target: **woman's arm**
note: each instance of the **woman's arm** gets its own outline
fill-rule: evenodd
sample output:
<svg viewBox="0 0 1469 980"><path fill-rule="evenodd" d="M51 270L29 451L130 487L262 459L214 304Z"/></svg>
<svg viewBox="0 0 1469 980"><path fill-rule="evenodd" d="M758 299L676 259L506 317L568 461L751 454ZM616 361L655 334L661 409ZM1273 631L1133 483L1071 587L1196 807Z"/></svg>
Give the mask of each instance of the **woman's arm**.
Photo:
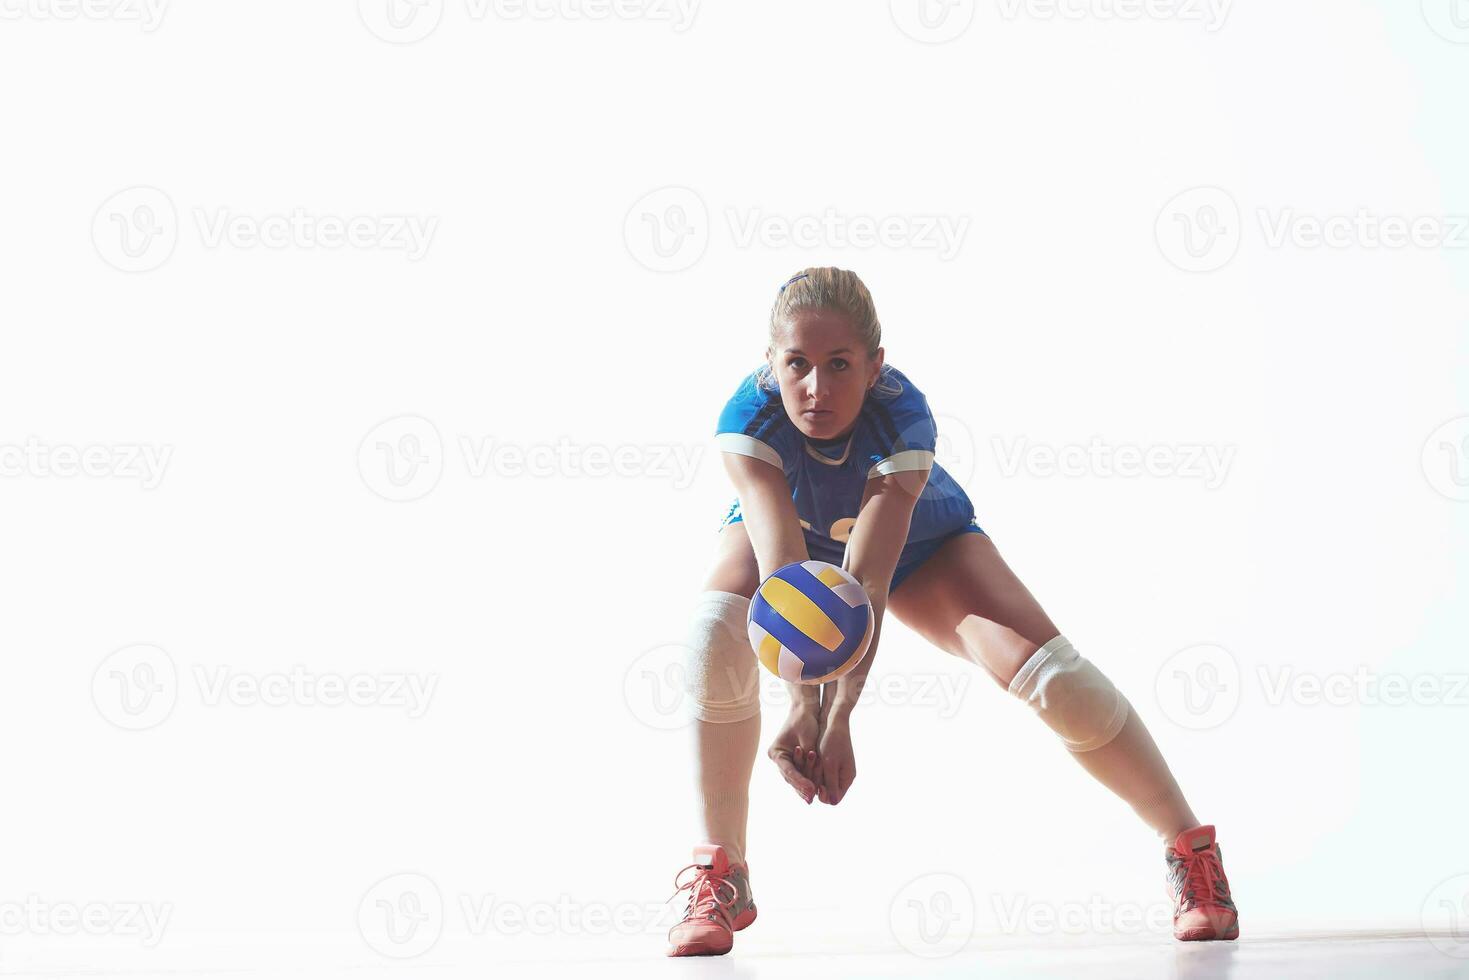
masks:
<svg viewBox="0 0 1469 980"><path fill-rule="evenodd" d="M789 486L782 469L760 459L730 452L722 452L723 462L739 498L744 525L756 557L761 583L775 571L789 564L809 560L809 554ZM820 708L820 686L785 683L793 707Z"/></svg>
<svg viewBox="0 0 1469 980"><path fill-rule="evenodd" d="M823 685L822 716L834 715L845 721L855 706L875 656L888 597L887 590L908 535L913 511L927 481L927 471L908 470L871 478L866 482L858 516L852 529L847 548L848 570L862 585L871 600L874 618L873 633L869 648L861 661L837 680Z"/></svg>
<svg viewBox="0 0 1469 980"><path fill-rule="evenodd" d="M744 523L756 557L761 581L785 565L810 559L789 485L782 470L765 461L746 455L722 452L723 462L739 498Z"/></svg>

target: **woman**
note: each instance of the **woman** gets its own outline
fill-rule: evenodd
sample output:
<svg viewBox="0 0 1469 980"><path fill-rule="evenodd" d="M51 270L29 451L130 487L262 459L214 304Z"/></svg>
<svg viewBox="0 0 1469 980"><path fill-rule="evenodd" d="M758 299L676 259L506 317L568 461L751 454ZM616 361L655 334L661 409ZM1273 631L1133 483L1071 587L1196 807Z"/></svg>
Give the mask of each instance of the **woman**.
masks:
<svg viewBox="0 0 1469 980"><path fill-rule="evenodd" d="M1076 651L998 554L962 489L933 459L937 431L925 398L901 372L884 364L881 329L869 291L853 272L831 268L810 268L783 285L772 311L766 364L744 380L721 414L717 438L738 496L720 530L717 558L699 597L688 644L687 692L695 702L694 727L703 830L680 890L691 889L684 918L670 930L669 956L723 954L732 948L734 934L756 918L744 848L749 785L759 739L758 669L745 629L750 600L760 582L783 565L812 558L839 564L863 584L876 620L869 650L856 667L821 689L788 683L792 708L767 753L803 800L839 804L857 775L850 732L852 712L879 645L886 610L941 649L977 665L1032 708L1086 770L1124 800L1164 840L1175 935L1180 940L1235 939L1239 924L1212 827L1198 822L1142 721L1102 672Z"/></svg>

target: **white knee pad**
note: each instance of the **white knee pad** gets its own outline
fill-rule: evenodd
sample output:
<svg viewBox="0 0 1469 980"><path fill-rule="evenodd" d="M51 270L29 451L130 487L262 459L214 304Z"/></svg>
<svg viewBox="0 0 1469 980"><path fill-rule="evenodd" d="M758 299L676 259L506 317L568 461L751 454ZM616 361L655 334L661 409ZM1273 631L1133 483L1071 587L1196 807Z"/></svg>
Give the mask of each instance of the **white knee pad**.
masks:
<svg viewBox="0 0 1469 980"><path fill-rule="evenodd" d="M740 722L759 714L759 678L755 655L746 630L751 599L724 591L705 591L698 595L686 641L685 691L693 700L693 717L716 724Z"/></svg>
<svg viewBox="0 0 1469 980"><path fill-rule="evenodd" d="M1021 668L1009 685L1009 692L1024 701L1056 732L1072 752L1083 752L1098 748L1110 742L1125 724L1130 707L1126 699L1097 667L1077 652L1064 635L1058 635L1035 652Z"/></svg>

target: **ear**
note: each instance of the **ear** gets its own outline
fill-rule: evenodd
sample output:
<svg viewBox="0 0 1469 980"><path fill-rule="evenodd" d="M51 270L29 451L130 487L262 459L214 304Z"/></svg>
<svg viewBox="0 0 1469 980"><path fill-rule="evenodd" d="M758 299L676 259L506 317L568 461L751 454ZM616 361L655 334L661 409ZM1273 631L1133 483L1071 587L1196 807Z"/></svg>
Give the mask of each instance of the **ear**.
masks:
<svg viewBox="0 0 1469 980"><path fill-rule="evenodd" d="M884 362L885 348L879 347L873 359L872 375L869 381L869 388L874 387L880 375Z"/></svg>

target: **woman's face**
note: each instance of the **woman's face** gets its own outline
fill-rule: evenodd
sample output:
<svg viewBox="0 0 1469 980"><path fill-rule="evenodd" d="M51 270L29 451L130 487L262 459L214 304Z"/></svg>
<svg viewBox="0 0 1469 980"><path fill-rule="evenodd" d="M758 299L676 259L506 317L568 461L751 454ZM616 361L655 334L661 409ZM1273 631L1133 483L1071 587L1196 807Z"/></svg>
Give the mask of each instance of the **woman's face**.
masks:
<svg viewBox="0 0 1469 980"><path fill-rule="evenodd" d="M870 359L847 317L834 311L802 311L778 338L768 358L779 385L784 408L798 429L810 439L844 438L854 426L869 386L876 382L885 355L882 347Z"/></svg>

